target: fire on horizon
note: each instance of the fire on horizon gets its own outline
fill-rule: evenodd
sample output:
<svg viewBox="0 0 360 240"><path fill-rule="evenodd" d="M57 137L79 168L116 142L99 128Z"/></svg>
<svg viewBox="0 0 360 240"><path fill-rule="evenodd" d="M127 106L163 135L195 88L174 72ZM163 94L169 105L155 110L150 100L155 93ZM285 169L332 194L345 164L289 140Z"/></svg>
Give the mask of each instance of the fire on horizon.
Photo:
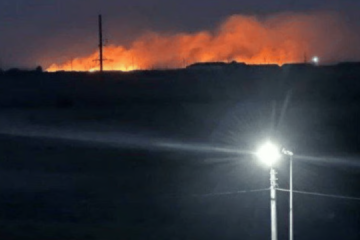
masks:
<svg viewBox="0 0 360 240"><path fill-rule="evenodd" d="M201 31L193 33L179 33L173 34L149 32L134 40L129 46L115 45L105 46L103 50L105 59L104 66L105 71L113 70L126 71L152 69L182 68L197 62L225 62L232 61L243 62L247 64L273 64L282 65L288 63L310 62L315 55L321 58L323 62L336 62L353 58L355 53L351 47L356 43L356 36L339 17L331 13L297 14L286 13L262 19L252 16L234 15L225 20L219 27L212 31ZM98 51L94 50L93 54L83 57L79 57L60 64L52 64L46 69L50 72L61 71L94 71L99 70Z"/></svg>

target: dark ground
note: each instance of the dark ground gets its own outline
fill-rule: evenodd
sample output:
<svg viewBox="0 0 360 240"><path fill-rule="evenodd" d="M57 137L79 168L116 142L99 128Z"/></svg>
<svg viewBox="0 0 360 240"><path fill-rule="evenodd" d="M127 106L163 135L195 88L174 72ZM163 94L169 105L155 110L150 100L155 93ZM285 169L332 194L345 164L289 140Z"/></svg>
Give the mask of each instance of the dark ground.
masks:
<svg viewBox="0 0 360 240"><path fill-rule="evenodd" d="M253 157L208 151L189 150L189 146L196 148L197 144L251 150L277 125L277 139L301 156L316 156L320 158L297 158L294 167L294 189L342 195L360 196L360 174L358 124L360 117L359 93L360 73L358 65L319 68L309 67L293 70L285 67L233 69L200 72L178 71L98 75L76 74L7 73L1 76L0 102L2 109L0 119L0 180L1 197L0 202L0 236L5 239L270 239L269 192L243 194L202 196L204 194L250 189L267 188L269 184L268 169L258 164ZM360 202L295 194L295 239L360 239ZM287 239L288 197L286 193L279 193L279 239ZM278 167L280 188L288 188L288 163L284 159ZM176 143L182 149L155 147L160 143ZM286 96L292 96L282 118L282 107Z"/></svg>

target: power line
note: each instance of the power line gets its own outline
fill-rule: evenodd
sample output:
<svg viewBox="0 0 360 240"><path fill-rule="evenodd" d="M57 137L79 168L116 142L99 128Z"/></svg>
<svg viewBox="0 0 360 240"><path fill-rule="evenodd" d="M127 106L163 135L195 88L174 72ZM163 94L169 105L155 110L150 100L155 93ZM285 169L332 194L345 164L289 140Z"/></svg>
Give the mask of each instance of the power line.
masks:
<svg viewBox="0 0 360 240"><path fill-rule="evenodd" d="M246 190L237 191L227 192L214 193L204 194L196 194L190 195L193 197L209 197L216 196L233 195L241 194L252 193L268 191L271 189L269 188L264 188L266 189L262 189Z"/></svg>
<svg viewBox="0 0 360 240"><path fill-rule="evenodd" d="M305 195L309 195L325 197L341 199L348 200L353 200L360 201L360 198L356 197L353 197L340 195L326 194L314 192L300 191L293 190L294 193L304 194ZM286 189L277 188L277 190L284 192L290 192L288 191L290 190Z"/></svg>
<svg viewBox="0 0 360 240"><path fill-rule="evenodd" d="M243 190L237 191L212 193L200 194L167 194L155 196L150 196L152 195L146 196L134 196L128 195L128 197L150 198L163 199L175 199L194 198L206 198L220 196L226 196L242 194L255 193L268 191L271 189L269 188L265 188L263 189Z"/></svg>
<svg viewBox="0 0 360 240"><path fill-rule="evenodd" d="M221 192L215 193L197 194L184 195L178 194L180 195L168 195L160 196L160 198L203 198L201 197L206 198L220 196L225 196L242 194L253 193L269 191L271 189L269 188L265 188L261 189L243 190L237 191Z"/></svg>

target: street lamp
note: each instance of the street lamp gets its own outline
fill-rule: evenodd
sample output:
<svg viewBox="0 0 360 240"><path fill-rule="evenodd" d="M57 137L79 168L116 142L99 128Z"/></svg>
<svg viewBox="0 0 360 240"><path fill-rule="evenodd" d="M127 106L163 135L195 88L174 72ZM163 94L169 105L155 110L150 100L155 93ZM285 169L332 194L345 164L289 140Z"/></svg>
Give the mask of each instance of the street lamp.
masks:
<svg viewBox="0 0 360 240"><path fill-rule="evenodd" d="M277 183L276 172L273 167L273 166L281 157L281 153L279 148L274 144L270 142L267 142L259 148L256 154L260 161L271 168L270 171L270 193L271 215L271 240L277 240L277 222L276 201L276 187Z"/></svg>
<svg viewBox="0 0 360 240"><path fill-rule="evenodd" d="M294 153L286 149L282 149L282 153L287 156L289 156L290 164L290 176L289 183L290 181L289 188L289 240L293 240L293 154Z"/></svg>

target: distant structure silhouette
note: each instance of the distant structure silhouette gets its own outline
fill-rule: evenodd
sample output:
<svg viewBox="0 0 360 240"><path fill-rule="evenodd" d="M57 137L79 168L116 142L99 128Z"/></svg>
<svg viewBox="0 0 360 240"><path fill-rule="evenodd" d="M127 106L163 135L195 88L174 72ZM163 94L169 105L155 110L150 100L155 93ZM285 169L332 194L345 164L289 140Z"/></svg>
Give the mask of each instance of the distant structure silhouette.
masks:
<svg viewBox="0 0 360 240"><path fill-rule="evenodd" d="M222 62L205 62L195 63L190 65L186 67L187 69L200 70L220 70L231 67L233 68L246 67L246 64L244 63L239 63L235 61L233 61L228 63Z"/></svg>
<svg viewBox="0 0 360 240"><path fill-rule="evenodd" d="M42 66L37 66L35 70L36 72L41 73L43 72L43 70Z"/></svg>

